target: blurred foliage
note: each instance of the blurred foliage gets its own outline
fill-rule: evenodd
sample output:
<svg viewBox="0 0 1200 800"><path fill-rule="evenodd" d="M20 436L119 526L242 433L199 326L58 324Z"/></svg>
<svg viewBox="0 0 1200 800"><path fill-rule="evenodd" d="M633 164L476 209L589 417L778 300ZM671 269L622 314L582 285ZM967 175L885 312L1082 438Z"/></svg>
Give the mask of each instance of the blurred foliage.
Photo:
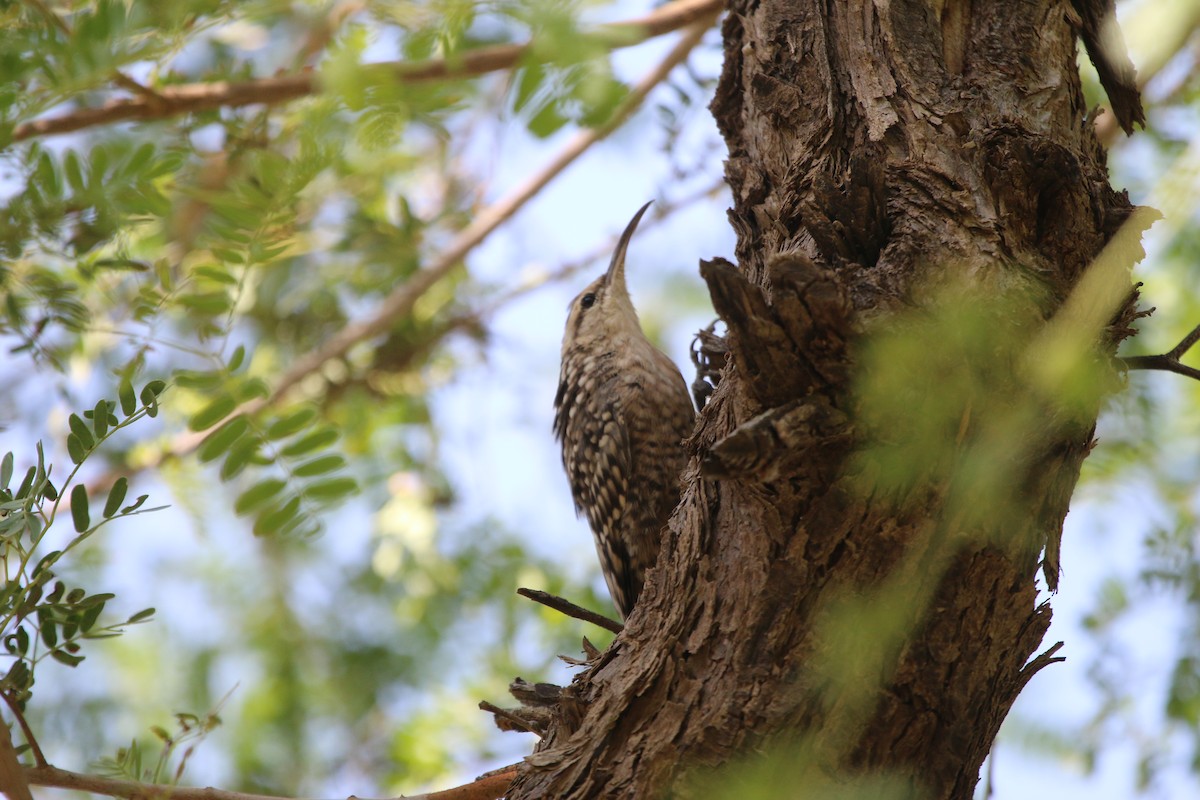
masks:
<svg viewBox="0 0 1200 800"><path fill-rule="evenodd" d="M249 791L312 795L330 787L391 793L477 769L498 756L490 719L474 706L483 697L502 702L514 675L544 680L558 653L578 653L581 625L514 596L525 583L603 609L606 600L486 512L463 509L440 455L432 396L474 352L446 345L454 330L483 337L478 311L513 297L456 266L385 331L276 392L279 377L405 283L481 210L490 176L477 153L509 129L542 141L565 127L603 124L628 94L608 53L614 43L587 34L592 6L564 0L303 2L51 0L0 4L0 348L0 429L4 436L0 531L7 582L0 604L8 668L0 692L26 714L52 762L132 779L172 782L191 779ZM211 86L303 71L313 73L322 91L281 105L250 105L85 129L71 136L13 140L23 124L41 119L182 85ZM387 62L453 57L481 46L534 41L516 69L479 78L399 84ZM147 597L162 601L153 635L115 639L98 648L83 641L119 631L109 613ZM701 107L712 79L689 69L659 112L682 120ZM43 660L76 665L88 653L86 682L50 674L56 691L42 691ZM144 511L141 485L170 497L174 508L150 522L123 520ZM124 581L120 594L75 587ZM125 624L148 618L134 607Z"/></svg>

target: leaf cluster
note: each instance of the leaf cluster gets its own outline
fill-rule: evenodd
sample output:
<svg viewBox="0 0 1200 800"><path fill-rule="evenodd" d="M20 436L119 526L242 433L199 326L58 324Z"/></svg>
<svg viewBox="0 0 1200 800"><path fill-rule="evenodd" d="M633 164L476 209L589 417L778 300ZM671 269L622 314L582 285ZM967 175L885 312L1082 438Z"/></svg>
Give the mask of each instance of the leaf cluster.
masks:
<svg viewBox="0 0 1200 800"><path fill-rule="evenodd" d="M12 662L0 683L0 694L22 709L31 696L36 665L47 658L72 667L82 662L81 641L116 636L125 626L148 620L154 609L141 610L118 624L99 624L106 603L115 596L110 593L90 593L82 587L71 587L57 576L56 565L108 522L154 509L142 508L149 496L143 494L127 505L128 479L120 476L108 491L99 520L93 519L87 487L75 481L79 469L105 440L140 419L158 414L158 399L165 388L163 381L150 381L135 398L133 385L126 380L121 383L118 402L102 399L82 415L70 415L67 448L74 466L58 486L52 480L53 466L46 462L43 447L38 443L36 464L29 467L18 484L15 480L15 456L9 451L0 461L0 559L8 579L0 596L0 634L3 638L5 654ZM43 544L65 501L76 533L62 548L43 553ZM70 488L69 501L61 494Z"/></svg>

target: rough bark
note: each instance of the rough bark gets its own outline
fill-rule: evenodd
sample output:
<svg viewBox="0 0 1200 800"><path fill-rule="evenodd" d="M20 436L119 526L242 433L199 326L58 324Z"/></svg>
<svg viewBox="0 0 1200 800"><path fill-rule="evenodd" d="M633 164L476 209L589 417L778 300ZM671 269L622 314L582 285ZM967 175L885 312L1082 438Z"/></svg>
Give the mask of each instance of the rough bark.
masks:
<svg viewBox="0 0 1200 800"><path fill-rule="evenodd" d="M1050 398L1034 403L1021 436L991 422L1005 412L1003 390L1021 391L1019 364L959 403L946 456L911 477L901 491L879 479L878 444L905 440L904 420L871 418L859 393L868 343L914 308L932 307L939 287L964 285L1018 301L993 308L997 330L1032 344L1133 209L1124 195L1113 190L1082 97L1076 63L1076 36L1094 34L1105 3L885 0L807 2L737 0L724 21L725 68L712 108L728 145L737 263L707 261L701 270L728 330L729 363L691 441L693 455L663 553L623 634L565 693L571 713L552 728L522 770L509 798L708 796L694 781L708 768L764 753L790 753L781 778L799 796L820 796L827 783L892 796L969 798L998 728L1021 689L1054 653L1034 657L1051 618L1036 583L1040 565L1052 589L1058 577L1057 542L1079 468L1090 447L1099 398L1067 413ZM969 470L972 448L991 439L1016 439L985 503ZM1128 331L1134 296L1126 278L1098 350L1101 362ZM1123 52L1109 57L1125 120L1141 119ZM914 375L910 413L920 415L939 375ZM934 352L930 361L954 371L955 360Z"/></svg>

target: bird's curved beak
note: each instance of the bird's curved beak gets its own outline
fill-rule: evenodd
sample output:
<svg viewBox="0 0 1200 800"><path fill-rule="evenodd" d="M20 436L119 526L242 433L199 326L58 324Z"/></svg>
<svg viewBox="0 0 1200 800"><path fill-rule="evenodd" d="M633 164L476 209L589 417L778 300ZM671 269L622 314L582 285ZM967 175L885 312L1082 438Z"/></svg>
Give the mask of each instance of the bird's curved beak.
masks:
<svg viewBox="0 0 1200 800"><path fill-rule="evenodd" d="M606 283L610 286L614 285L614 280L623 290L625 287L625 264L626 252L630 241L642 217L653 201L649 201L640 208L624 230L619 240L606 274Z"/></svg>

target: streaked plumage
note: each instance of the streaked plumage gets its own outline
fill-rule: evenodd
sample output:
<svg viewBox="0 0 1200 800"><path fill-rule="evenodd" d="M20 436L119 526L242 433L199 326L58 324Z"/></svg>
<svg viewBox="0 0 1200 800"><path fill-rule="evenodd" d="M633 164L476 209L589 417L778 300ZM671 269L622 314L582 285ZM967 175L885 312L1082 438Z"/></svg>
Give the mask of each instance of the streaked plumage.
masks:
<svg viewBox="0 0 1200 800"><path fill-rule="evenodd" d="M578 513L585 515L593 532L602 569L619 614L626 619L640 594L646 571L656 562L663 528L680 497L679 478L686 458L681 441L691 433L695 414L680 370L644 336L625 282L625 255L631 237L648 205L642 207L623 232L607 272L587 287L571 304L563 341L560 380L555 402L554 433L562 446L563 460Z"/></svg>

